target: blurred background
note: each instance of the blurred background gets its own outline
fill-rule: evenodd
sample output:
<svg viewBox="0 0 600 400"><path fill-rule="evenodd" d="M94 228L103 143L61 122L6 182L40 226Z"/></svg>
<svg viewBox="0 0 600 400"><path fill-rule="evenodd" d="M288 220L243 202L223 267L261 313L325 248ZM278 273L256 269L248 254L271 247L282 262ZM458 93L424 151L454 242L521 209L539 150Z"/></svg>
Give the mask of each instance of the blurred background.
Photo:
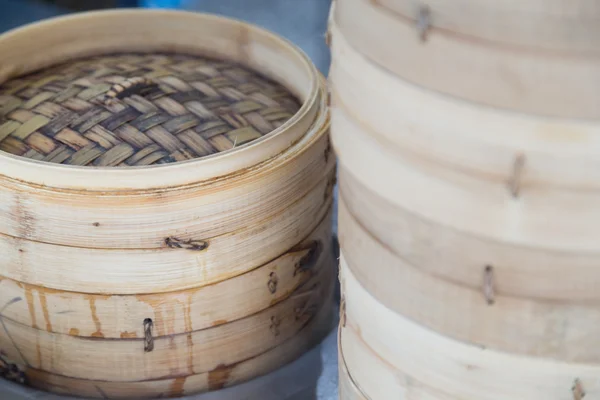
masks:
<svg viewBox="0 0 600 400"><path fill-rule="evenodd" d="M323 73L327 74L329 63L329 51L324 42L324 35L331 0L0 0L0 33L27 23L54 16L75 12L120 7L168 8L207 12L223 15L248 21L273 31L287 38L303 49Z"/></svg>

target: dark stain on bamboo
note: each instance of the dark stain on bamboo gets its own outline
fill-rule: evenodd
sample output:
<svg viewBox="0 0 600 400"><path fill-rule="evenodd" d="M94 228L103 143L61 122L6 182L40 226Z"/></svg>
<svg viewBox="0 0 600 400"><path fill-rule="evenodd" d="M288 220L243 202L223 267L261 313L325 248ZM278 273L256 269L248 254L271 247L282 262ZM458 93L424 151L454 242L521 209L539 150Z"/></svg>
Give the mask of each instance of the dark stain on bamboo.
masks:
<svg viewBox="0 0 600 400"><path fill-rule="evenodd" d="M213 370L209 372L208 376L208 380L209 390L218 390L222 389L226 386L228 382L233 369L235 365L229 365L221 364Z"/></svg>

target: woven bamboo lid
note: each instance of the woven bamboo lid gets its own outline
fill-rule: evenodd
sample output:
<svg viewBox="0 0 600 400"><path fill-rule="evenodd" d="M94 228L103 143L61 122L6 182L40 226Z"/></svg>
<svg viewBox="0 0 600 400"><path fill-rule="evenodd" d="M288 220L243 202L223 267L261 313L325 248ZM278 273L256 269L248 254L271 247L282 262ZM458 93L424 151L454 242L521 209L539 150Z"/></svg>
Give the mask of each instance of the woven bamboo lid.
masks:
<svg viewBox="0 0 600 400"><path fill-rule="evenodd" d="M284 87L236 63L189 55L164 53L160 54L121 54L86 58L56 66L5 82L0 88L0 150L20 156L48 162L84 166L139 166L183 161L232 149L257 139L288 121L301 108L295 97Z"/></svg>
<svg viewBox="0 0 600 400"><path fill-rule="evenodd" d="M0 179L58 189L100 191L160 190L184 185L209 183L231 174L237 174L264 163L276 165L287 162L293 154L303 151L328 125L323 79L305 54L285 39L245 22L206 14L175 11L134 9L89 12L55 18L25 26L0 35L0 85L5 92L0 94L0 108L4 109L3 131L20 150L9 152L0 150ZM51 153L41 149L41 145L70 147L49 134L65 121L54 121L54 105L32 117L33 109L44 109L43 102L55 103L79 119L79 126L63 126L87 141L80 144L99 146L98 142L84 136L93 129L118 139L109 150L101 146L99 154L85 154L73 164L71 155L53 154L54 162L40 161ZM19 79L29 80L40 71L45 74L60 65L74 77L38 82L36 88L28 82L21 89L15 89ZM112 76L104 74L110 59L118 57L130 64L133 71L123 68ZM67 94L69 85L85 84L89 86L59 103L53 93ZM149 128L140 123L150 109L156 109L159 123ZM194 62L214 68L209 74L189 71ZM25 141L36 132L49 138L35 143L35 147ZM79 71L72 65L88 61L89 71ZM215 90L221 97L209 100ZM74 103L91 103L78 109ZM15 134L26 136L15 142ZM273 128L267 133L267 121ZM176 56L186 60L176 63ZM182 151L173 144L185 146Z"/></svg>

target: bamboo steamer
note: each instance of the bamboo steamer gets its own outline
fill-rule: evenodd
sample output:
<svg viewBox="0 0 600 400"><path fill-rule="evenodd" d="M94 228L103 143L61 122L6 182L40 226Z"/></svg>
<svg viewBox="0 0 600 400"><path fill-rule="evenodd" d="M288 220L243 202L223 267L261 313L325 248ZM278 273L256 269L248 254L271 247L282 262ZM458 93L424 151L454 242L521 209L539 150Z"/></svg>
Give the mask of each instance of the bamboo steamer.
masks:
<svg viewBox="0 0 600 400"><path fill-rule="evenodd" d="M535 11L535 3L541 6L541 2L527 2L532 11L515 11L510 2L499 6L485 2L472 12L487 8L498 23L513 23L526 29L536 26L534 21L521 23L523 15L547 21L547 32L555 32L557 36L574 26L581 27L588 40L576 40L577 34L562 36L566 39L582 44L574 49L588 49L589 54L561 53L561 49L570 49L570 45L558 43L557 50L537 51L527 48L490 42L436 26L436 18L444 11L436 6L441 2L434 2L429 16L425 15L418 23L386 7L392 4L405 4L409 2L375 2L367 0L345 0L336 6L334 20L343 34L356 49L385 68L415 84L460 98L510 110L556 117L598 119L600 98L594 89L599 82L596 33L587 37L586 26L594 31L598 29L594 14L597 4L590 7L589 20L574 17L571 25L559 17L555 25L541 13ZM509 40L522 38L519 34L522 29L516 29L506 36L506 29L497 29L498 33ZM448 7L454 7L453 15L460 14L467 19L471 15L461 7L448 3ZM548 42L548 37L535 32L526 36ZM476 35L478 30L471 24L460 24ZM567 13L546 9L556 17ZM510 19L502 17L503 10L510 14ZM564 7L577 10L577 4ZM480 26L489 26L483 18Z"/></svg>
<svg viewBox="0 0 600 400"><path fill-rule="evenodd" d="M571 119L543 118L531 115L504 111L440 95L414 85L377 66L351 47L347 39L332 22L330 27L335 39L332 46L333 62L329 76L335 104L354 115L359 115L362 127L387 145L451 169L498 183L508 183L513 175L514 165L518 157L524 158L524 167L519 179L520 189L548 187L567 189L571 191L598 190L598 155L600 151L597 125L591 122ZM359 78L368 75L368 80Z"/></svg>
<svg viewBox="0 0 600 400"><path fill-rule="evenodd" d="M146 398L169 397L222 388L268 372L294 359L324 336L329 327L332 294L331 209L336 160L331 155L324 81L302 51L275 35L239 21L203 14L148 10L90 12L36 23L0 36L0 111L0 253L0 375L60 394L98 398Z"/></svg>
<svg viewBox="0 0 600 400"><path fill-rule="evenodd" d="M494 285L492 297L486 297L485 280L485 264L480 267L478 284L468 285L446 276L440 276L419 261L419 255L413 254L408 246L399 256L368 232L348 210L345 204L346 193L342 191L339 208L340 239L348 266L362 286L383 304L399 314L435 331L464 342L510 353L572 362L598 363L600 355L594 346L597 337L600 314L599 300L575 301L531 298L505 294L500 285ZM435 254L437 264L452 272L454 264L430 247L427 252L422 253L424 257ZM373 275L372 265L377 265L377 275ZM494 276L500 276L501 272L494 271ZM414 248L423 245L415 242Z"/></svg>
<svg viewBox="0 0 600 400"><path fill-rule="evenodd" d="M600 389L598 378L598 366L593 364L571 363L515 355L475 346L450 339L427 329L392 311L380 303L365 290L353 276L342 255L341 270L345 296L345 324L341 333L341 348L349 369L358 385L366 391L371 399L389 399L390 393L400 394L400 398L413 399L532 399L555 398L565 399L582 398L582 391L587 396L596 397Z"/></svg>
<svg viewBox="0 0 600 400"><path fill-rule="evenodd" d="M497 183L484 180L418 157L409 152L400 152L373 136L336 103L332 112L332 123L337 127L331 134L341 165L351 173L370 190L395 205L406 209L424 218L436 221L452 229L493 241L506 243L514 246L588 255L596 253L597 222L600 216L595 205L599 199L596 191L568 191L555 188L529 188L520 190L518 177L520 166L516 167L516 179L508 184ZM405 196L404 193L417 193L425 187L431 195L425 196ZM552 222L553 230L548 229L548 221Z"/></svg>

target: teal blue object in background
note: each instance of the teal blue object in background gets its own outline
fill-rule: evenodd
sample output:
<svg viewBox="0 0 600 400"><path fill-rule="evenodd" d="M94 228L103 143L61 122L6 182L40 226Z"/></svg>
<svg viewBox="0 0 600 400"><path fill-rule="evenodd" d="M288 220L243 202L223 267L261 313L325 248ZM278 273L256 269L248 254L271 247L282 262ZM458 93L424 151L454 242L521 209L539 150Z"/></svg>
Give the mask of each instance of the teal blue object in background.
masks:
<svg viewBox="0 0 600 400"><path fill-rule="evenodd" d="M142 0L141 2L141 6L143 7L150 8L179 8L182 4L183 0Z"/></svg>

